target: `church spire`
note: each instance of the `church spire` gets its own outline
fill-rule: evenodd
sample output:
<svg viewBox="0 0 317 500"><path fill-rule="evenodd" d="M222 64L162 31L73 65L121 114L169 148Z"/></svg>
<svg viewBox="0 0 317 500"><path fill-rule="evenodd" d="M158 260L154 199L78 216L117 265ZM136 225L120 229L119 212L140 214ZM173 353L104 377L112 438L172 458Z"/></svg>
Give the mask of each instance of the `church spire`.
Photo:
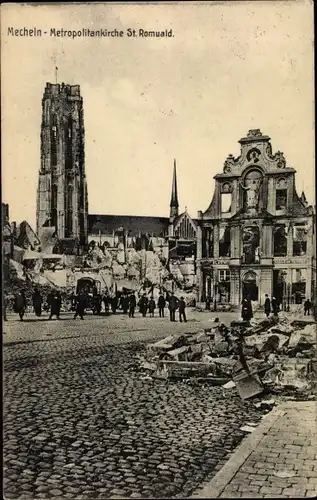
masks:
<svg viewBox="0 0 317 500"><path fill-rule="evenodd" d="M172 184L172 189L170 207L170 217L174 217L178 216L178 210L179 206L178 199L177 186L176 165L176 160L174 159L173 179Z"/></svg>

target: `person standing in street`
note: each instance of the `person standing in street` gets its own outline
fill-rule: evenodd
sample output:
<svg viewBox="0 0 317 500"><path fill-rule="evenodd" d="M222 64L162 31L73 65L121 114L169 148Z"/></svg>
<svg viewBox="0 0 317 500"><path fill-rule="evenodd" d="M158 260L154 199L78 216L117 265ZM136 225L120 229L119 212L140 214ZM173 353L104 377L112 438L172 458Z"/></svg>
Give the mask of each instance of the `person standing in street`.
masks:
<svg viewBox="0 0 317 500"><path fill-rule="evenodd" d="M186 314L185 309L186 311L186 303L183 296L182 298L181 296L179 304L179 321L182 322L182 321L187 322Z"/></svg>
<svg viewBox="0 0 317 500"><path fill-rule="evenodd" d="M77 296L75 300L76 305L76 309L74 317L74 319L76 319L78 315L82 321L84 318L85 311L87 304L87 299L85 293L81 290Z"/></svg>
<svg viewBox="0 0 317 500"><path fill-rule="evenodd" d="M278 316L279 308L279 304L276 298L274 297L272 297L272 303L271 301L273 315L277 317Z"/></svg>
<svg viewBox="0 0 317 500"><path fill-rule="evenodd" d="M151 297L148 304L149 315L150 317L154 317L154 313L155 309L156 306L155 301L153 296L151 296Z"/></svg>
<svg viewBox="0 0 317 500"><path fill-rule="evenodd" d="M118 297L116 293L112 298L111 301L111 306L112 314L116 314L116 312L118 305Z"/></svg>
<svg viewBox="0 0 317 500"><path fill-rule="evenodd" d="M177 296L176 298L173 292L172 292L169 298L169 304L170 320L171 322L175 322L175 313L177 309L178 305L178 301Z"/></svg>
<svg viewBox="0 0 317 500"><path fill-rule="evenodd" d="M304 315L307 316L305 315L310 315L310 311L312 307L312 304L310 300L309 299L305 299L307 300L304 303Z"/></svg>
<svg viewBox="0 0 317 500"><path fill-rule="evenodd" d="M242 307L241 316L244 321L250 322L253 316L251 301L249 299L245 298L244 298L242 302Z"/></svg>
<svg viewBox="0 0 317 500"><path fill-rule="evenodd" d="M160 317L164 318L164 310L166 303L164 296L161 293L158 300L159 316Z"/></svg>
<svg viewBox="0 0 317 500"><path fill-rule="evenodd" d="M265 314L267 317L268 318L271 312L271 302L269 296L268 298L268 294L265 294L264 310Z"/></svg>
<svg viewBox="0 0 317 500"><path fill-rule="evenodd" d="M126 314L128 313L129 305L129 298L127 294L124 294L121 298L121 306L124 314Z"/></svg>
<svg viewBox="0 0 317 500"><path fill-rule="evenodd" d="M26 299L24 290L22 290L16 294L15 299L14 307L14 311L19 314L20 320L23 321L24 313L25 315L26 305Z"/></svg>
<svg viewBox="0 0 317 500"><path fill-rule="evenodd" d="M136 303L136 298L134 293L132 293L129 298L129 316L130 318L134 318Z"/></svg>
<svg viewBox="0 0 317 500"><path fill-rule="evenodd" d="M103 296L103 300L102 298L104 304L105 310L106 315L109 311L109 308L110 298L108 294L109 293L105 293Z"/></svg>
<svg viewBox="0 0 317 500"><path fill-rule="evenodd" d="M54 293L50 294L49 295L48 299L50 307L50 313L49 320L51 320L54 315L59 319L60 319L60 314L62 299L61 301L61 296L60 292L56 291Z"/></svg>
<svg viewBox="0 0 317 500"><path fill-rule="evenodd" d="M148 297L147 299L146 294L142 294L144 295L140 298L139 305L140 312L144 318L146 315L148 307Z"/></svg>
<svg viewBox="0 0 317 500"><path fill-rule="evenodd" d="M36 316L40 317L42 313L42 307L43 299L41 294L37 287L35 289L32 298L33 306Z"/></svg>

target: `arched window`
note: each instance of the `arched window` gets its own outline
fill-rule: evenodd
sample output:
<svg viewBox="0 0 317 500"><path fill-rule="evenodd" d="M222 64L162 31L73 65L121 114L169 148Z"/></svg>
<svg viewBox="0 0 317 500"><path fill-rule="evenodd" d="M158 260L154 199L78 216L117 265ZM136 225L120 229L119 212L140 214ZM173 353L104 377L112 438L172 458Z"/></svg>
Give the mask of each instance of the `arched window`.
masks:
<svg viewBox="0 0 317 500"><path fill-rule="evenodd" d="M57 230L57 196L58 192L57 185L53 183L52 190L51 206L52 210L52 226L54 226Z"/></svg>
<svg viewBox="0 0 317 500"><path fill-rule="evenodd" d="M65 166L66 170L68 170L72 168L72 141L73 131L72 133L73 122L72 117L69 117L68 120L65 125Z"/></svg>

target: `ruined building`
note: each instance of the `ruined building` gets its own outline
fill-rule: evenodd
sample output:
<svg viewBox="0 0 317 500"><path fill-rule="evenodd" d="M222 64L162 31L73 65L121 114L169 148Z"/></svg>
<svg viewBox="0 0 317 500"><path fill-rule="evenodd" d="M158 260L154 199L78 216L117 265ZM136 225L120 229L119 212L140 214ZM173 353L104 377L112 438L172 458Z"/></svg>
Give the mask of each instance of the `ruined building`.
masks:
<svg viewBox="0 0 317 500"><path fill-rule="evenodd" d="M37 199L37 232L40 238L45 237L46 233L54 231L60 245L73 246L72 243L79 246L87 244L87 230L88 200L85 170L83 99L80 94L80 85L51 84L47 82L42 101L41 150L41 164L39 176Z"/></svg>
<svg viewBox="0 0 317 500"><path fill-rule="evenodd" d="M177 187L177 183L176 160L174 160L172 188L170 207L170 217L164 217L140 216L126 215L128 216L91 214L88 215L88 238L89 242L93 241L102 244L107 243L110 247L114 247L117 243L124 243L127 247L132 246L139 250L142 248L148 250L150 239L156 248L163 246L167 246L167 254L170 258L179 259L194 256L196 251L196 222L188 215L186 208L183 213L179 214L179 205Z"/></svg>
<svg viewBox="0 0 317 500"><path fill-rule="evenodd" d="M270 138L257 130L249 130L248 136L240 140L241 152L238 158L229 155L224 164L223 172L215 176L215 190L211 203L205 212L198 212L197 255L197 269L198 301L203 302L208 299L217 303L238 306L243 298L247 297L260 305L264 303L265 295L274 296L284 304L301 303L305 296L314 299L316 266L314 254L315 244L315 217L312 205L308 206L304 193L299 198L295 186L295 169L288 165L282 152L273 153Z"/></svg>

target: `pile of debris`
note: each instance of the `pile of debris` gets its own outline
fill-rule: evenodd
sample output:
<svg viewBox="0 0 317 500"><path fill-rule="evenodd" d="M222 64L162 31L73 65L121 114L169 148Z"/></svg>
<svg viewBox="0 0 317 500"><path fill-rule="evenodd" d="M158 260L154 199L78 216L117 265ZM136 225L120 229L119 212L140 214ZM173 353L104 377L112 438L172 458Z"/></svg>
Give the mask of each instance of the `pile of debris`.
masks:
<svg viewBox="0 0 317 500"><path fill-rule="evenodd" d="M232 322L230 327L225 326L218 318L214 318L209 328L198 332L169 336L155 343L148 345L145 355L137 357L138 367L144 374L145 378L169 380L192 379L214 385L220 385L227 389L235 387L243 400L266 392L281 393L304 392L311 393L314 389L313 384L317 374L316 351L316 324L308 321L289 320L285 317L265 319L260 321L252 320L250 324L240 321Z"/></svg>

